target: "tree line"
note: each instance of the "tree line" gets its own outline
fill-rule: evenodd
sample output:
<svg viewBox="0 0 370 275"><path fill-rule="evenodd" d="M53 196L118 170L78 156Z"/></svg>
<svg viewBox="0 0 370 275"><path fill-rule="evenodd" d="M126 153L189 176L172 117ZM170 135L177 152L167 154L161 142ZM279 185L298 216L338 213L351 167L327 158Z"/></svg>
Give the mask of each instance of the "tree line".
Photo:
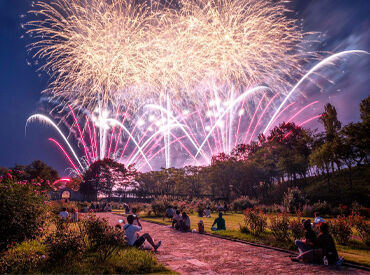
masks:
<svg viewBox="0 0 370 275"><path fill-rule="evenodd" d="M330 104L325 105L324 110L319 119L324 128L323 132L303 128L291 123L282 123L271 130L269 135L260 134L257 141L247 144L240 144L235 147L230 154L220 153L212 157L211 165L205 166L187 166L183 168L170 168L138 174L135 178L137 190L143 192L168 194L173 193L187 194L192 197L196 197L202 194L212 195L216 198L225 198L229 200L242 196L247 196L269 203L275 203L277 198L271 200L271 191L278 189L282 184L286 187L300 187L318 179L325 179L325 186L320 187L327 192L333 192L333 175L338 174L345 179L349 187L349 192L354 188L352 179L354 167L369 167L370 155L369 149L370 119L370 96L360 103L360 121L343 126L338 119L336 108Z"/></svg>

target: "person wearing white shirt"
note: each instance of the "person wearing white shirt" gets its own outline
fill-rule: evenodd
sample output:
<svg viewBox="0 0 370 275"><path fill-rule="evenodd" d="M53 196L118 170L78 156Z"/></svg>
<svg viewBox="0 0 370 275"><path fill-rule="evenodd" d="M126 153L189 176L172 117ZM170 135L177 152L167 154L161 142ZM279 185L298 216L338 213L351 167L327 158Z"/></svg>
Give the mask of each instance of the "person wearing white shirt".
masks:
<svg viewBox="0 0 370 275"><path fill-rule="evenodd" d="M142 226L137 216L136 217L136 218L132 215L128 215L127 220L128 224L125 224L124 227L126 238L127 236L128 244L131 246L139 247L142 246L146 239L150 243L156 252L157 248L158 249L161 244L160 240L156 245L154 242L151 236L147 233L143 234L144 235L139 236L138 232L142 230ZM135 219L136 219L138 225L134 225L133 223Z"/></svg>
<svg viewBox="0 0 370 275"><path fill-rule="evenodd" d="M66 208L63 208L59 215L60 215L61 219L66 220L68 219L69 215L69 213L68 213Z"/></svg>

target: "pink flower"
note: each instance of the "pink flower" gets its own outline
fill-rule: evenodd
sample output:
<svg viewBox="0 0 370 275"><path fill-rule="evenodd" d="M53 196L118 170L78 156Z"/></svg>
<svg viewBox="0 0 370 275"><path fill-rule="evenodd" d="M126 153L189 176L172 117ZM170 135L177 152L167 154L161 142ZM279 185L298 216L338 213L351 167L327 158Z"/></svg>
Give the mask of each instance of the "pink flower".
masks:
<svg viewBox="0 0 370 275"><path fill-rule="evenodd" d="M38 230L40 233L43 232L43 228L41 227L39 227Z"/></svg>
<svg viewBox="0 0 370 275"><path fill-rule="evenodd" d="M11 179L12 179L12 175L9 173L6 175Z"/></svg>
<svg viewBox="0 0 370 275"><path fill-rule="evenodd" d="M10 173L12 173L12 170L10 169L7 171Z"/></svg>
<svg viewBox="0 0 370 275"><path fill-rule="evenodd" d="M46 259L44 258L47 256L43 255L41 257L42 259Z"/></svg>
<svg viewBox="0 0 370 275"><path fill-rule="evenodd" d="M7 189L8 187L9 186L5 186L3 187Z"/></svg>
<svg viewBox="0 0 370 275"><path fill-rule="evenodd" d="M116 236L114 236L114 239L117 240L119 238Z"/></svg>

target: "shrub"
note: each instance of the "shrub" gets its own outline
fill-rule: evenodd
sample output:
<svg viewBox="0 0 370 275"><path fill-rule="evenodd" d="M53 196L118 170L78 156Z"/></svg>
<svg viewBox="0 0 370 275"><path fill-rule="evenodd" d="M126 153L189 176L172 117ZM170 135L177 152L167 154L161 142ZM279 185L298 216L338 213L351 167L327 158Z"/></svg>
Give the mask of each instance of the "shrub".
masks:
<svg viewBox="0 0 370 275"><path fill-rule="evenodd" d="M337 242L342 245L346 245L348 242L351 236L352 232L352 227L351 218L343 216L338 216L337 218L332 220L328 222L330 229L330 230L334 237Z"/></svg>
<svg viewBox="0 0 370 275"><path fill-rule="evenodd" d="M98 252L99 258L101 261L105 261L105 260L118 252L118 250L126 245L125 240L124 232L122 230L118 230L108 225L108 223L105 219L101 220L96 218L95 216L91 215L88 219L83 221L84 225L83 228L86 235L89 241L91 251L92 250Z"/></svg>
<svg viewBox="0 0 370 275"><path fill-rule="evenodd" d="M288 190L284 195L283 200L283 204L289 212L293 213L298 210L302 210L303 205L305 205L307 200L306 201L306 197L299 188L295 187L293 188L288 188Z"/></svg>
<svg viewBox="0 0 370 275"><path fill-rule="evenodd" d="M37 182L17 181L16 175L7 174L9 175L0 180L0 250L4 250L11 242L21 242L27 239L32 239L39 235L47 218L47 208L44 202L46 197L41 188L41 184Z"/></svg>
<svg viewBox="0 0 370 275"><path fill-rule="evenodd" d="M152 211L153 211L155 216L164 216L165 214L166 209L170 203L166 197L165 196L154 200L151 204Z"/></svg>
<svg viewBox="0 0 370 275"><path fill-rule="evenodd" d="M41 270L45 263L46 259L46 248L44 244L37 240L29 240L15 246L9 249L0 259L0 274L10 273L11 274L26 274L33 273L37 271Z"/></svg>
<svg viewBox="0 0 370 275"><path fill-rule="evenodd" d="M355 214L352 218L352 220L353 224L359 235L361 239L366 245L370 246L370 224L366 221L365 217Z"/></svg>
<svg viewBox="0 0 370 275"><path fill-rule="evenodd" d="M257 202L259 201L251 199L247 196L243 196L243 197L238 198L234 200L231 204L231 206L232 210L237 211L242 211L248 208L252 208L259 203Z"/></svg>
<svg viewBox="0 0 370 275"><path fill-rule="evenodd" d="M314 211L313 212L313 207L310 205L306 204L303 206L302 213L304 217L313 217Z"/></svg>
<svg viewBox="0 0 370 275"><path fill-rule="evenodd" d="M262 212L259 208L249 208L251 209L246 209L244 212L244 217L245 225L248 229L253 235L258 236L262 234L264 232L267 225L267 218Z"/></svg>
<svg viewBox="0 0 370 275"><path fill-rule="evenodd" d="M50 262L55 263L59 263L59 264L81 258L82 255L86 248L83 238L83 235L76 231L74 231L68 228L63 229L65 230L57 230L48 236L45 241L48 250L49 258Z"/></svg>
<svg viewBox="0 0 370 275"><path fill-rule="evenodd" d="M322 201L317 201L319 202L314 203L312 207L313 212L317 212L321 215L319 216L323 216L331 214L331 209L329 204L325 201L321 202Z"/></svg>
<svg viewBox="0 0 370 275"><path fill-rule="evenodd" d="M276 240L281 241L285 241L289 239L289 219L286 213L280 213L282 214L277 214L270 218L270 225L269 227L272 233Z"/></svg>
<svg viewBox="0 0 370 275"><path fill-rule="evenodd" d="M304 229L302 225L301 214L303 213L299 212L298 212L296 218L290 220L289 223L289 227L293 240L301 239L304 235Z"/></svg>

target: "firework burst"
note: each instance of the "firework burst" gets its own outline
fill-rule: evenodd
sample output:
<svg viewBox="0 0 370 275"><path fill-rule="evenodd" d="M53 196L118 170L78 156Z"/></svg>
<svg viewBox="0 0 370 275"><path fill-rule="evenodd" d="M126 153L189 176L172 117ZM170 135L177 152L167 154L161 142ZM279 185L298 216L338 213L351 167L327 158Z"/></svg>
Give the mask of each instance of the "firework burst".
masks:
<svg viewBox="0 0 370 275"><path fill-rule="evenodd" d="M36 41L29 46L34 57L45 61L41 68L51 75L51 84L45 92L63 102L92 109L99 105L104 106L122 104L126 101L139 105L151 98L157 99L162 95L168 95L171 99L199 104L204 101L204 96L216 87L221 88L220 96L226 98L231 86L239 87L250 87L262 84L285 92L291 78L301 74L301 64L307 54L297 45L302 45L303 35L295 19L289 19L285 16L287 11L283 3L272 1L246 0L181 0L175 10L169 3L162 5L155 1L143 4L136 4L131 0L55 0L50 2L38 1L31 13L36 19L28 22L28 30Z"/></svg>

